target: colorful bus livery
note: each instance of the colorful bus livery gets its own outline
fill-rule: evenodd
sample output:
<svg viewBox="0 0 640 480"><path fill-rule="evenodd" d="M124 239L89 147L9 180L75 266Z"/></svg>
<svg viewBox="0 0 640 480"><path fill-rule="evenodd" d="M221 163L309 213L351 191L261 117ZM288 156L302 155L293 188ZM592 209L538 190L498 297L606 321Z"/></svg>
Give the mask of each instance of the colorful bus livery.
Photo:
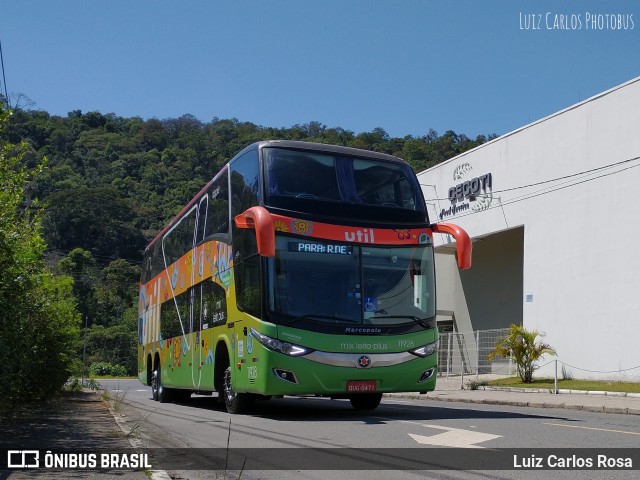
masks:
<svg viewBox="0 0 640 480"><path fill-rule="evenodd" d="M145 345L175 336L167 332L170 328L172 318L174 327L179 327L179 335L208 328L225 323L227 311L222 308L223 298L230 286L233 262L230 246L218 241L210 241L199 246L186 254L167 269L167 274L160 274L140 288L140 296L139 345ZM203 292L200 296L203 302L201 315L196 315L190 310L201 306L189 303L189 311L179 307L172 311L170 307L184 302L182 296L195 285L200 285ZM161 335L161 312L164 307L162 329ZM218 290L219 297L216 301L214 290ZM194 320L201 321L203 324L193 325ZM215 283L217 287L205 282L205 280Z"/></svg>
<svg viewBox="0 0 640 480"><path fill-rule="evenodd" d="M403 161L393 156L349 148L299 142L272 141L253 144L234 157L146 248L140 292L139 379L152 387L153 398L162 402L196 393L217 392L231 414L248 410L255 399L283 395L320 395L348 398L356 409L375 409L384 392L433 391L437 369L437 338L432 234L436 232L454 235L460 269L470 267L471 243L466 233L454 225L429 223L422 194L413 170Z"/></svg>

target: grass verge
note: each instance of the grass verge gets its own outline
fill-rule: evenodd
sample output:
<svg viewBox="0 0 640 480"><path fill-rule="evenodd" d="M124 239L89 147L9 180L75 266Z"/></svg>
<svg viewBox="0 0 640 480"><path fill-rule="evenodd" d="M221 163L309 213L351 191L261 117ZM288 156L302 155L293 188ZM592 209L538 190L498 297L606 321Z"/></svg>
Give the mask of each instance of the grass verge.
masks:
<svg viewBox="0 0 640 480"><path fill-rule="evenodd" d="M558 379L558 388L563 389L593 391L602 391L632 393L640 393L640 383L606 381ZM486 382L486 386L499 386L521 388L554 389L554 378L536 379L531 383L527 384L523 383L519 377L510 377Z"/></svg>

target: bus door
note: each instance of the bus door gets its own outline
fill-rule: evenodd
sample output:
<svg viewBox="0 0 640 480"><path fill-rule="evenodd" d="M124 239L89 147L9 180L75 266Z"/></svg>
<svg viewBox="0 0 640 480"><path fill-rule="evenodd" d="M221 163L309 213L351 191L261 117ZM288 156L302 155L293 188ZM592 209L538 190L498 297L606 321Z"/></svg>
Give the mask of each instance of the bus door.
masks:
<svg viewBox="0 0 640 480"><path fill-rule="evenodd" d="M205 312L203 307L204 295L206 280L202 280L207 277L204 267L205 246L204 241L206 230L208 203L208 195L204 195L200 200L198 205L193 238L191 281L190 302L189 329L193 335L190 364L193 389L199 390L203 381L202 368L206 355L204 348L206 343L203 337L203 316Z"/></svg>

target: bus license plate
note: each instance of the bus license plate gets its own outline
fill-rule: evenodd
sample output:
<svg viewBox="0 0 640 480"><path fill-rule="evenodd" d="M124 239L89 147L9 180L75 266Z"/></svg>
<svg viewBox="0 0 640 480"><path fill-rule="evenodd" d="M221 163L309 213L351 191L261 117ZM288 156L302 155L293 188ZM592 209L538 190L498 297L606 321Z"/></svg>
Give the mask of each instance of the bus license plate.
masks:
<svg viewBox="0 0 640 480"><path fill-rule="evenodd" d="M347 381L347 393L361 393L376 392L376 381Z"/></svg>

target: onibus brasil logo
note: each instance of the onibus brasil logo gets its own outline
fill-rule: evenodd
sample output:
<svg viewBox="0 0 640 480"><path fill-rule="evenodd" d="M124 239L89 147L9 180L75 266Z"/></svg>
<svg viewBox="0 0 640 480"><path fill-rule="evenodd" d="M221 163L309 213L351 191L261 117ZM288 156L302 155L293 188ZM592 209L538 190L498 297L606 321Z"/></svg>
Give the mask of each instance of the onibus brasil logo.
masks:
<svg viewBox="0 0 640 480"><path fill-rule="evenodd" d="M53 452L49 450L45 452L38 450L7 450L7 467L11 469L37 469L41 468L70 469L93 469L97 468L108 469L127 469L152 468L148 453L103 453Z"/></svg>

